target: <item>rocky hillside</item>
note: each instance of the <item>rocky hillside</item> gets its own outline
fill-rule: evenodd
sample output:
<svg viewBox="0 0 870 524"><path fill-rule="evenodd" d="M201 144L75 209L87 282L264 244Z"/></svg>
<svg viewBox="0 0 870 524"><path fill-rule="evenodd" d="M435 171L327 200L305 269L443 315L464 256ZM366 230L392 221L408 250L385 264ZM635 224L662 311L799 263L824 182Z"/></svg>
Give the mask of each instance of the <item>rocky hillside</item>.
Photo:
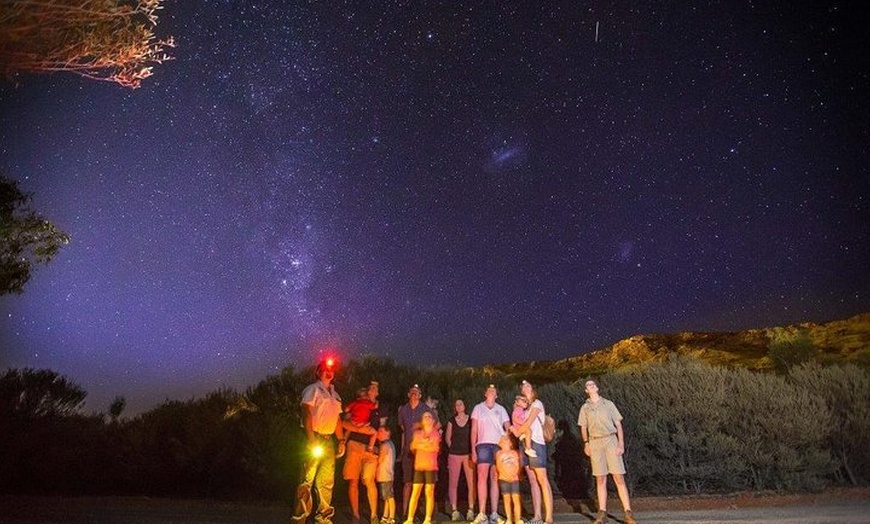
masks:
<svg viewBox="0 0 870 524"><path fill-rule="evenodd" d="M800 353L800 360L814 359L822 363L851 363L870 368L870 312L847 319L820 324L809 323L736 332L686 332L671 334L653 334L637 335L620 341L607 348L560 360L490 365L488 369L514 376L535 380L540 383L575 380L581 377L638 366L646 362L662 360L673 354L691 355L713 364L764 371L777 370L777 359L788 358L789 352Z"/></svg>

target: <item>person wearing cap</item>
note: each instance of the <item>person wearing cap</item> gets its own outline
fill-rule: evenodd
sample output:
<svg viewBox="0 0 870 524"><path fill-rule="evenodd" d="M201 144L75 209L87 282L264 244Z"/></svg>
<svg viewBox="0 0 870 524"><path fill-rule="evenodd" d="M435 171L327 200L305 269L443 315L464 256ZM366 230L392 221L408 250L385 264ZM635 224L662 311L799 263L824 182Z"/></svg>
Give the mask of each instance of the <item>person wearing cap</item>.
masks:
<svg viewBox="0 0 870 524"><path fill-rule="evenodd" d="M594 524L604 524L607 520L607 474L612 475L618 494L623 506L625 524L636 524L631 508L628 490L624 477L626 472L623 459L624 449L624 434L621 422L622 416L613 402L600 396L598 386L595 380L590 379L585 382L585 391L589 397L581 407L578 418L578 423L584 445L584 453L591 458L592 473L596 480L597 501L599 509Z"/></svg>
<svg viewBox="0 0 870 524"><path fill-rule="evenodd" d="M510 418L505 408L496 402L497 396L497 387L493 384L489 384L485 391L484 401L475 406L471 415L471 445L472 461L476 463L477 481L477 497L480 511L471 524L495 524L500 519L497 512L499 493L499 488L495 462L495 456L499 449L498 443L502 435L506 433L510 425ZM491 514L488 518L486 512L487 496L488 491L491 505Z"/></svg>
<svg viewBox="0 0 870 524"><path fill-rule="evenodd" d="M408 391L408 402L400 407L398 411L397 423L402 435L400 456L401 455L403 483L403 520L408 520L408 509L414 481L414 455L410 445L416 429L419 429L423 413L430 413L437 419L431 408L421 401L422 397L422 390L418 384L413 384ZM441 427L436 422L436 427Z"/></svg>
<svg viewBox="0 0 870 524"><path fill-rule="evenodd" d="M297 503L291 520L295 523L305 523L313 509L312 488L317 490L319 502L314 518L315 524L331 524L335 511L331 504L334 485L335 460L344 454L343 428L339 421L342 410L340 397L333 386L337 363L333 358L327 358L320 362L316 369L318 381L306 387L301 394L302 422L306 437L306 456L302 466L302 479L297 489ZM332 437L334 435L339 439L338 454L336 452Z"/></svg>

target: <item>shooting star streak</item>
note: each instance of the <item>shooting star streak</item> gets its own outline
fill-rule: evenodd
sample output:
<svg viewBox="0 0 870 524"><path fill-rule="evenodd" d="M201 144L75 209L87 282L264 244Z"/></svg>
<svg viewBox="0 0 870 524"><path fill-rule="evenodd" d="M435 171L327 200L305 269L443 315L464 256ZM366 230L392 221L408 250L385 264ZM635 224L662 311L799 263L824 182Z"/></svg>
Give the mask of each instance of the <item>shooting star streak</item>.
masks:
<svg viewBox="0 0 870 524"><path fill-rule="evenodd" d="M595 36L595 42L598 43L599 39L599 21L596 21Z"/></svg>

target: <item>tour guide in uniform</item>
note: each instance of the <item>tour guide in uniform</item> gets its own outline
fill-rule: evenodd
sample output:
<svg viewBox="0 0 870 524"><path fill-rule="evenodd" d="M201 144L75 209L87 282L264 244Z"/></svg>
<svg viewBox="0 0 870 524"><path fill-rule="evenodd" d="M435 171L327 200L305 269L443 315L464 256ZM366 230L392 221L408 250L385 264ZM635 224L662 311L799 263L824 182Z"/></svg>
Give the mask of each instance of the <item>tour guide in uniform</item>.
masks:
<svg viewBox="0 0 870 524"><path fill-rule="evenodd" d="M312 511L312 487L317 490L319 502L314 518L315 524L331 524L335 511L331 504L334 485L335 460L344 454L343 430L339 420L342 410L340 397L332 384L337 366L337 361L331 357L321 361L315 370L319 380L303 389L301 400L304 428L307 437L304 462L302 468L302 479L297 491L297 502L292 520L295 523L304 523ZM332 437L334 433L339 440L338 454L336 454Z"/></svg>

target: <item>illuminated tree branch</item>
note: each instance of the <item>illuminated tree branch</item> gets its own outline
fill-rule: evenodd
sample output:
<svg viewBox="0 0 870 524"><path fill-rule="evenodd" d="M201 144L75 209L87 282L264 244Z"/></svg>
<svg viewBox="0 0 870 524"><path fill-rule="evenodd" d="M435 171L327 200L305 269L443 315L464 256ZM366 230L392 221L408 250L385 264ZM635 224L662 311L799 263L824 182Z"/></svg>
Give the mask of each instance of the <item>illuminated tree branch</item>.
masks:
<svg viewBox="0 0 870 524"><path fill-rule="evenodd" d="M24 73L66 71L97 80L115 82L126 87L139 88L142 80L152 75L154 66L171 59L166 50L175 46L173 38L158 40L154 33L158 20L157 11L162 9L161 0L0 0L0 70L8 76Z"/></svg>

